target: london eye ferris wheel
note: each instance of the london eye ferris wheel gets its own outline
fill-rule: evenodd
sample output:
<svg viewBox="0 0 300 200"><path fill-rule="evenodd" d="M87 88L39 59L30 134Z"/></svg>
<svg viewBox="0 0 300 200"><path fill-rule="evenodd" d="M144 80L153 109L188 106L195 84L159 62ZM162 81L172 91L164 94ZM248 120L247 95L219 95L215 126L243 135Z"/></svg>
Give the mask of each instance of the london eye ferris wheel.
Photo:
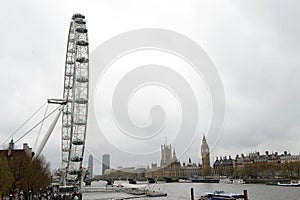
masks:
<svg viewBox="0 0 300 200"><path fill-rule="evenodd" d="M80 183L82 174L82 164L85 144L87 128L88 105L89 85L89 47L87 30L85 16L81 14L74 14L71 21L69 30L66 55L64 79L63 98L65 101L62 111L61 147L62 169L64 172L64 181L68 184Z"/></svg>

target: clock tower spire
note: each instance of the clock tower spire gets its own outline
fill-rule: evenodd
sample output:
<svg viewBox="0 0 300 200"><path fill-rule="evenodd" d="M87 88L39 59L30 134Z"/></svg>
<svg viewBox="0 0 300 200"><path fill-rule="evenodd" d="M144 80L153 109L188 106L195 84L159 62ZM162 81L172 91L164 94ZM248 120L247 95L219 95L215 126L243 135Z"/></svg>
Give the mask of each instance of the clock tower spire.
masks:
<svg viewBox="0 0 300 200"><path fill-rule="evenodd" d="M210 173L209 173L211 168L210 165L210 156L209 147L207 143L205 135L203 135L203 137L201 147L202 164L203 170L203 174L206 175L210 175Z"/></svg>

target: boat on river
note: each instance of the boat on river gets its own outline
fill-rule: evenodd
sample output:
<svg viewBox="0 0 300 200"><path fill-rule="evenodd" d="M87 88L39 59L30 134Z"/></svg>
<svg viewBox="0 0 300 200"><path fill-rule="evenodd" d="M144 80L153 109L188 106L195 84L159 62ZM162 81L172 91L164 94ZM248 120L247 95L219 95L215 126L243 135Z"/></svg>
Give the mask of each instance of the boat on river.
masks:
<svg viewBox="0 0 300 200"><path fill-rule="evenodd" d="M222 184L245 184L245 181L242 179L236 179L222 178L224 179L220 179L219 183Z"/></svg>
<svg viewBox="0 0 300 200"><path fill-rule="evenodd" d="M136 188L127 188L123 191L126 191L124 192L128 194L139 195L145 195L147 191L148 190Z"/></svg>
<svg viewBox="0 0 300 200"><path fill-rule="evenodd" d="M206 192L204 196L201 196L199 200L247 200L248 198L247 193L242 194L226 193L223 191L216 191L214 192Z"/></svg>
<svg viewBox="0 0 300 200"><path fill-rule="evenodd" d="M146 194L147 197L162 197L167 196L167 193L156 191L147 191Z"/></svg>
<svg viewBox="0 0 300 200"><path fill-rule="evenodd" d="M197 178L191 179L191 182L194 183L219 183L220 181L220 179L216 178L210 178L204 177L206 178Z"/></svg>
<svg viewBox="0 0 300 200"><path fill-rule="evenodd" d="M282 183L278 182L277 184L278 186L293 187L300 187L300 181L299 180L297 181L292 181L289 183Z"/></svg>

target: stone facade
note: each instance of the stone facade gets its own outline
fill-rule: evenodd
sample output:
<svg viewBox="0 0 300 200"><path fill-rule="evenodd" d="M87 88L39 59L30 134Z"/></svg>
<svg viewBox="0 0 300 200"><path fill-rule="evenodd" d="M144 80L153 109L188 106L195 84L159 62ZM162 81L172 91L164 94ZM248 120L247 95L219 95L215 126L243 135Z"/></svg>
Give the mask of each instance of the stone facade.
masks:
<svg viewBox="0 0 300 200"><path fill-rule="evenodd" d="M286 151L282 154L279 155L277 152L268 153L270 152L266 151L265 150L265 154L262 154L262 155L258 152L249 153L248 155L241 154L241 156L237 155L236 155L235 159L231 159L230 155L228 159L227 156L221 157L217 157L213 165L213 173L216 174L220 174L221 171L223 175L226 175L226 171L230 168L231 168L235 169L244 167L245 164L264 163L272 163L277 164L275 163L294 162L299 162L300 160L300 155L292 155Z"/></svg>
<svg viewBox="0 0 300 200"><path fill-rule="evenodd" d="M27 143L23 143L23 149L15 149L13 140L10 141L8 149L2 150L0 150L0 155L6 158L17 156L26 156L30 158L33 158L34 154L34 152L32 152L32 148L29 147Z"/></svg>
<svg viewBox="0 0 300 200"><path fill-rule="evenodd" d="M175 150L174 148L172 152L172 146L167 144L163 144L165 145L161 145L161 159L160 166L162 167L167 166L172 163L176 161L177 161L176 152L175 154Z"/></svg>
<svg viewBox="0 0 300 200"><path fill-rule="evenodd" d="M201 147L202 164L204 172L206 170L210 170L211 166L210 165L210 154L209 147L206 140L205 136L203 136Z"/></svg>

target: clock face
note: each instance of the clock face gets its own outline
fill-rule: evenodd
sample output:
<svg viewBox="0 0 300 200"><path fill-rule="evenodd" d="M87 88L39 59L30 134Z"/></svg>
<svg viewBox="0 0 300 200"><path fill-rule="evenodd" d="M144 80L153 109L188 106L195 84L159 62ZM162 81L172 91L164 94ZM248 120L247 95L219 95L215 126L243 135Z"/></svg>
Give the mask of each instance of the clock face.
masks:
<svg viewBox="0 0 300 200"><path fill-rule="evenodd" d="M209 151L208 149L202 149L202 152L207 154Z"/></svg>

